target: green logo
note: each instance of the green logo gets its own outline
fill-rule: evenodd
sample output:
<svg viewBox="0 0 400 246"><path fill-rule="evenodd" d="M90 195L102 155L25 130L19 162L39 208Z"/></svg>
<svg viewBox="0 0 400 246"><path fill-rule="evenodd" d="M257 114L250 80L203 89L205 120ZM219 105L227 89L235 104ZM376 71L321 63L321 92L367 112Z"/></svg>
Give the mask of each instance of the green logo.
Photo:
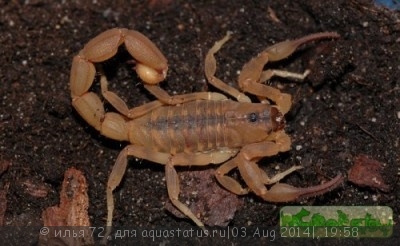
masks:
<svg viewBox="0 0 400 246"><path fill-rule="evenodd" d="M285 206L280 211L280 228L282 237L310 237L317 238L340 237L344 238L379 237L390 237L393 232L393 212L391 208L386 206Z"/></svg>

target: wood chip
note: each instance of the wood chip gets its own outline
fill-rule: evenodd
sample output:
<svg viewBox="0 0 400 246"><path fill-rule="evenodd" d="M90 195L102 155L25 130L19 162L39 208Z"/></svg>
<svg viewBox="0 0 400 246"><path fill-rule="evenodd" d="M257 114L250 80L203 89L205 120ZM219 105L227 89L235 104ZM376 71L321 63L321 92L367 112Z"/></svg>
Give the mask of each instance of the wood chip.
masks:
<svg viewBox="0 0 400 246"><path fill-rule="evenodd" d="M212 226L227 226L234 217L235 212L243 205L243 201L237 195L230 192L220 186L214 176L215 169L207 169L206 170L196 171L191 171L177 172L180 176L181 193L179 198L181 202L186 203L186 200L189 204L188 207L205 225ZM166 204L166 209L179 218L187 218L180 211L176 209L169 200Z"/></svg>
<svg viewBox="0 0 400 246"><path fill-rule="evenodd" d="M50 228L50 231L46 236L41 235L39 239L39 245L53 245L61 242L70 245L88 245L93 244L93 240L91 236L91 232L89 228L90 224L88 212L89 200L87 192L87 185L86 180L82 172L74 168L70 168L65 172L60 197L60 205L47 208L42 212L42 217L45 227L66 226L65 231L75 232L78 235L84 235L84 237L74 237L72 233L66 233L71 237L54 237L55 233L51 229L63 230L59 228Z"/></svg>
<svg viewBox="0 0 400 246"><path fill-rule="evenodd" d="M369 187L378 189L384 192L390 192L390 187L385 184L380 172L383 168L382 163L369 157L365 155L361 154L354 158L354 164L350 170L349 169L348 180L357 185L361 187Z"/></svg>

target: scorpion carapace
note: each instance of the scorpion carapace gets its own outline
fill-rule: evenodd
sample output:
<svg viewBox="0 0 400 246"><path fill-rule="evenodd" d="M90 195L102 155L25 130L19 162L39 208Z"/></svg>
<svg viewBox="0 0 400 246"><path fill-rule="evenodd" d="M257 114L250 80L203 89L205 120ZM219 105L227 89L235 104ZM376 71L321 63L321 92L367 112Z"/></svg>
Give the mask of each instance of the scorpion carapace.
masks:
<svg viewBox="0 0 400 246"><path fill-rule="evenodd" d="M302 44L316 40L338 38L338 34L334 32L315 33L298 39L278 43L264 50L244 65L238 80L241 92L214 76L217 68L215 54L230 38L230 32L209 50L205 59L205 75L209 83L238 101L229 100L223 93L201 92L171 96L157 84L165 78L168 68L166 59L157 47L140 32L125 29L115 28L104 32L93 39L74 57L71 70L70 83L73 106L82 117L102 134L110 138L131 142L119 154L111 172L107 185L107 225L106 240L111 230L114 207L113 191L120 183L127 167L127 156L134 156L165 165L166 181L169 198L177 208L199 226L205 226L184 203L179 201L179 178L174 166L221 164L215 173L216 178L223 187L236 194L243 195L251 191L269 202L283 202L292 201L302 197L322 194L338 186L343 180L341 174L323 184L305 188L299 188L278 182L290 173L303 168L295 166L270 178L264 170L258 167L257 162L264 157L272 156L290 150L291 140L284 130L284 116L291 107L291 96L263 83L274 76L303 80L310 72L309 69L300 74L286 71L269 69L262 71L268 62L282 60L291 54ZM131 56L135 59L136 71L144 83L144 87L158 99L155 101L130 109L116 93L109 91L106 77L100 72L100 83L102 96L115 108L117 112L106 112L102 101L98 95L89 91L95 78L96 73L94 63L105 61L115 55L123 43ZM242 187L240 183L226 174L237 167L247 187ZM252 103L247 93L257 96L261 103ZM269 190L266 185L272 185Z"/></svg>

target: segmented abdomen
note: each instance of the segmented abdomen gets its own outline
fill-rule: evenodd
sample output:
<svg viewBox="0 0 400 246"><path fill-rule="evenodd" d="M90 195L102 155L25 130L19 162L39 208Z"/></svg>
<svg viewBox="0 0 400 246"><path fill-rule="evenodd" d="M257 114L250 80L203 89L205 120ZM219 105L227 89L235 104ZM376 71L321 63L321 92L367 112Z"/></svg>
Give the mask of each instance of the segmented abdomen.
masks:
<svg viewBox="0 0 400 246"><path fill-rule="evenodd" d="M151 141L154 147L163 152L179 153L180 152L191 152L213 150L228 145L225 130L226 120L224 116L224 106L230 101L211 101L206 100L202 101L196 101L183 104L179 106L172 106L162 107L153 111L149 116L148 122L145 125L146 130L150 133Z"/></svg>

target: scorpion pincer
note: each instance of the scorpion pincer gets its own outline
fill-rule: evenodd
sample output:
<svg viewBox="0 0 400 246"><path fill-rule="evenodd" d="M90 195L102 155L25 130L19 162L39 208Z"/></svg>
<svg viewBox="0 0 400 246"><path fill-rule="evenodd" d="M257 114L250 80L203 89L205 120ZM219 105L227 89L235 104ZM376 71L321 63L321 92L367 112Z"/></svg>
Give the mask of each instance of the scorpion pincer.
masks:
<svg viewBox="0 0 400 246"><path fill-rule="evenodd" d="M171 96L157 84L166 78L168 68L167 60L156 46L146 37L137 31L115 28L106 31L91 40L73 59L70 77L70 86L73 106L80 116L103 135L113 139L130 142L118 156L110 174L107 186L107 236L111 231L114 206L113 190L119 185L127 167L127 156L134 156L164 165L168 195L174 205L197 225L203 227L203 223L178 198L180 191L179 180L175 167L180 166L222 164L215 172L216 179L226 189L238 195L244 195L250 191L269 202L286 202L305 197L322 194L338 186L344 180L340 174L326 183L306 188L299 188L279 182L283 177L303 167L296 165L270 178L256 163L262 158L290 150L291 139L284 131L284 116L291 108L291 96L263 83L274 76L303 80L310 73L308 69L302 74L285 71L268 69L263 71L265 64L286 58L302 44L320 39L339 38L338 34L334 32L315 33L298 39L281 42L267 48L245 64L238 78L240 91L232 87L215 77L216 67L215 53L230 39L230 32L209 50L205 59L205 74L208 82L235 100L228 99L224 94L212 92L201 92ZM122 43L136 62L135 68L146 89L155 96L158 100L130 109L118 95L108 89L106 76L100 72L100 85L103 98L115 108L116 112L106 112L99 96L90 90L96 76L95 64L106 60L115 55ZM226 174L237 167L247 187L242 187L240 183ZM246 94L256 95L260 103L253 103ZM268 190L267 185L273 185Z"/></svg>

